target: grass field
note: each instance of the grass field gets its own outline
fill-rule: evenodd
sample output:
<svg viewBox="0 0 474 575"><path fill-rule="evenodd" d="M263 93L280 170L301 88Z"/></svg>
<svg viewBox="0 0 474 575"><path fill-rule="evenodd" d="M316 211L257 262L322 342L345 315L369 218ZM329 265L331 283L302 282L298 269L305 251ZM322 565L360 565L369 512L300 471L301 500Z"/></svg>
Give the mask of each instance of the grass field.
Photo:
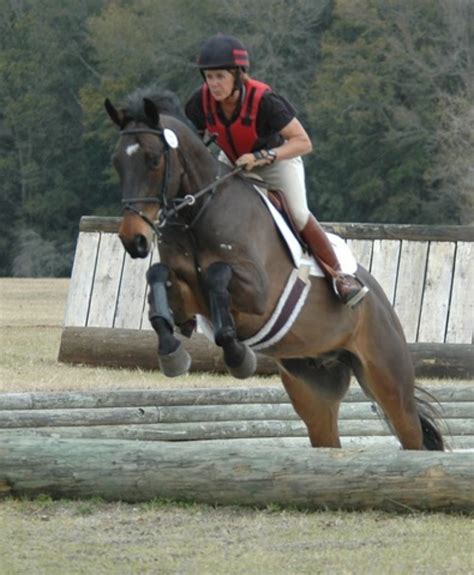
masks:
<svg viewBox="0 0 474 575"><path fill-rule="evenodd" d="M265 575L320 574L474 574L474 543L472 519L466 516L422 513L395 515L379 512L307 512L270 507L264 510L235 507L216 508L203 505L182 505L159 501L138 505L107 503L97 500L70 501L41 498L33 501L5 499L0 502L0 575L34 574L62 575L87 574L251 574ZM230 386L237 383L227 376L193 375L171 381L156 373L133 370L119 370L61 365L57 360L68 281L0 279L0 392L87 389ZM244 384L276 385L277 378L253 378Z"/></svg>

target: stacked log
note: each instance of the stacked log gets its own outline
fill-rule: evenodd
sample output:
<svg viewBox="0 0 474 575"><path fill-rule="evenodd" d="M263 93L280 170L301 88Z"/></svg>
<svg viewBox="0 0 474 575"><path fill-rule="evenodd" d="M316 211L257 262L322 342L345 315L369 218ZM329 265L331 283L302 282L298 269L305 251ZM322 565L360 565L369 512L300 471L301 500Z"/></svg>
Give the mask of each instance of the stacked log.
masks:
<svg viewBox="0 0 474 575"><path fill-rule="evenodd" d="M123 439L167 441L232 440L242 439L253 440L276 438L281 446L281 438L296 439L308 445L306 428L293 409L283 387L243 388L161 390L10 394L0 395L0 437L6 434L86 439ZM343 446L380 445L398 445L378 407L367 399L359 388L352 387L340 408L339 425ZM439 402L438 410L440 417L439 425L452 448L474 448L474 387L469 385L436 387L432 392Z"/></svg>

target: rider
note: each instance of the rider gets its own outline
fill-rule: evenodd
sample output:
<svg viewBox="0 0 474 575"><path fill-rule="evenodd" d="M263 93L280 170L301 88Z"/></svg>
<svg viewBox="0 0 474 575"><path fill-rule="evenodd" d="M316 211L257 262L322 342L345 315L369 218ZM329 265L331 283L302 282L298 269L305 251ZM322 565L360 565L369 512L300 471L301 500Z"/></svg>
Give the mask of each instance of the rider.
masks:
<svg viewBox="0 0 474 575"><path fill-rule="evenodd" d="M291 104L267 85L251 78L247 73L249 58L247 50L238 39L229 35L219 34L204 41L197 62L205 83L191 97L185 107L186 114L202 136L206 133L217 138L216 142L222 150L219 159L231 165L241 166L247 171L251 170L273 187L282 191L293 219L303 239L333 285L334 291L341 301L350 307L357 305L369 291L355 276L343 273L328 237L316 219L310 212L307 205L304 168L301 156L312 151L310 138L297 118Z"/></svg>

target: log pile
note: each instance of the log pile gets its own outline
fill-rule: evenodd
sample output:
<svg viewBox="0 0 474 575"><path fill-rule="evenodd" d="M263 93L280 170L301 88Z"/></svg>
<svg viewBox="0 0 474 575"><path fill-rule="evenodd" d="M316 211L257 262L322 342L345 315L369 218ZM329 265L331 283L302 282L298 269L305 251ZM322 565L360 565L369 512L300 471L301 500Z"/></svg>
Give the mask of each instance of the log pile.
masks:
<svg viewBox="0 0 474 575"><path fill-rule="evenodd" d="M474 448L474 385L436 387L431 390L439 400L447 442L459 451L455 453L423 452L402 452L377 410L358 389L352 387L341 409L340 422L343 450L310 449L304 426L294 413L284 389L277 387L245 388L6 394L0 395L0 494L33 496L44 492L55 497L75 497L98 496L110 500L139 501L160 497L213 503L263 506L273 503L311 508L473 510L474 454L465 448Z"/></svg>

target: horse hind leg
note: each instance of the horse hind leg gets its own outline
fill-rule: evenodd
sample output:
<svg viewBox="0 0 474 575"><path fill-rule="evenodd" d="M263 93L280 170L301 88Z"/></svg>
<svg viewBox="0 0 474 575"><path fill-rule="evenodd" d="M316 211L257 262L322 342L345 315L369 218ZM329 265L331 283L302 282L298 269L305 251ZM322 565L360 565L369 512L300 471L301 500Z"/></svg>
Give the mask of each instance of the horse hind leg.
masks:
<svg viewBox="0 0 474 575"><path fill-rule="evenodd" d="M230 374L237 378L242 379L249 377L255 373L257 365L256 357L253 351L245 344L238 341L237 335L232 315L230 311L230 297L228 286L232 276L232 268L224 262L217 262L210 265L206 272L206 284L216 345L222 347L223 351L225 364Z"/></svg>
<svg viewBox="0 0 474 575"><path fill-rule="evenodd" d="M353 370L361 386L367 394L377 402L382 409L389 425L397 436L403 448L411 450L444 450L443 439L431 413L415 395L414 374L408 350L397 355L390 355L390 360L384 359L384 354L380 354L376 357L372 357L364 362L353 356Z"/></svg>
<svg viewBox="0 0 474 575"><path fill-rule="evenodd" d="M338 416L340 404L349 386L351 374L350 368L335 357L330 358L307 358L280 360L280 377L296 412L300 416L307 428L310 441L313 447L341 447L338 426Z"/></svg>

